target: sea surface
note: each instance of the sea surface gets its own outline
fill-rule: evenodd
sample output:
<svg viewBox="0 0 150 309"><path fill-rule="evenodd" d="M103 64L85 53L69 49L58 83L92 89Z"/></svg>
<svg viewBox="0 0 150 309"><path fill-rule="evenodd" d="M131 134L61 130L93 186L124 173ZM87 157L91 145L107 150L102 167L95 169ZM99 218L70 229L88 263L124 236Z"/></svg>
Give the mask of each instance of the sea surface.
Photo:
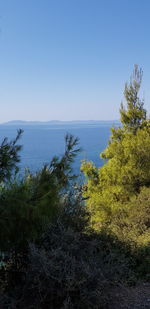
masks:
<svg viewBox="0 0 150 309"><path fill-rule="evenodd" d="M97 167L102 166L103 161L100 157L100 153L104 150L107 145L111 133L110 128L115 125L111 122L106 122L85 122L73 123L73 122L53 124L18 124L0 125L0 143L4 137L8 137L9 140L16 136L17 129L22 128L24 131L22 138L19 141L23 148L20 154L21 156L21 161L20 166L22 172L25 168L29 168L33 172L39 169L46 163L50 162L54 155L61 156L64 151L64 138L66 133L70 133L79 138L79 144L82 149L81 153L76 157L75 162L73 166L75 173L79 173L82 160L92 160Z"/></svg>

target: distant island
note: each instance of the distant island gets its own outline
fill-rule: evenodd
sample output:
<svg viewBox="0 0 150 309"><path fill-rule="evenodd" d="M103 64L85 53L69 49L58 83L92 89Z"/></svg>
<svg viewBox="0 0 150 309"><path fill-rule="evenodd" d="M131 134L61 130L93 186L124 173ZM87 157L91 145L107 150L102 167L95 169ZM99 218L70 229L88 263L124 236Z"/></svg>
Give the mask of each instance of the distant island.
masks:
<svg viewBox="0 0 150 309"><path fill-rule="evenodd" d="M3 122L5 123L0 123L0 125L16 125L14 126L23 125L58 125L75 124L102 124L115 125L113 124L119 125L120 123L120 121L118 120L81 120L63 121L59 120L41 121L33 121L15 120L11 120L13 121Z"/></svg>

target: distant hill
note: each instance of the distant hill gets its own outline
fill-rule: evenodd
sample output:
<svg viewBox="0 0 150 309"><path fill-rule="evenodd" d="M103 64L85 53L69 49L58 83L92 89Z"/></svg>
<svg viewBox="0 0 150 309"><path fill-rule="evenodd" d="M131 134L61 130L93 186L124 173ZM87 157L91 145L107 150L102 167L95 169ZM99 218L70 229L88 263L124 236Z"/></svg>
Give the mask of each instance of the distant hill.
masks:
<svg viewBox="0 0 150 309"><path fill-rule="evenodd" d="M16 120L12 120L14 121L9 121L1 124L6 125L38 125L49 124L53 124L57 123L56 124L60 122L56 120L57 121L49 121L45 122L39 121L32 121Z"/></svg>
<svg viewBox="0 0 150 309"><path fill-rule="evenodd" d="M94 125L98 124L111 126L112 125L119 125L120 123L120 121L116 120L83 120L65 121L54 120L48 121L44 121L46 122L40 121L30 121L16 120L12 120L14 121L10 121L3 123L0 124L1 125L12 126L12 125L16 126L35 125L64 125L71 124L69 125L76 124L90 124Z"/></svg>

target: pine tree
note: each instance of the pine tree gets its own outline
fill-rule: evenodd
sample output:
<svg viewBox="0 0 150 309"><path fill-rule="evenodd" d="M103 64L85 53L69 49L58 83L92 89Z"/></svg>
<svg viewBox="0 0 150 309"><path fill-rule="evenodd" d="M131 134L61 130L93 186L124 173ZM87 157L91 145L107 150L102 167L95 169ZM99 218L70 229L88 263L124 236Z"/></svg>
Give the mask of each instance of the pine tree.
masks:
<svg viewBox="0 0 150 309"><path fill-rule="evenodd" d="M93 226L98 229L102 226L108 225L111 226L114 217L119 210L124 211L132 198L138 194L144 186L150 187L150 121L146 116L146 112L143 105L143 101L140 100L138 96L142 79L142 72L136 65L129 85L125 84L125 97L127 101L127 105L126 109L122 104L120 110L122 126L121 127L112 129L112 135L105 150L101 153L101 157L105 160L105 164L101 168L97 168L90 162L84 162L81 168L87 178L87 182L83 189L84 197L88 199L86 203L88 209L91 213L91 218Z"/></svg>
<svg viewBox="0 0 150 309"><path fill-rule="evenodd" d="M24 176L21 179L9 182L2 186L0 192L0 251L11 250L17 250L26 246L28 242L35 240L42 234L46 227L61 211L61 207L63 207L63 197L66 193L66 189L70 191L69 184L71 187L71 182L73 178L72 168L71 166L77 154L80 150L78 146L79 140L71 135L67 134L65 140L65 152L60 158L56 157L53 158L49 165L44 165L42 169L33 174L30 171ZM6 179L11 173L12 169L18 161L17 150L21 149L16 147L16 143L18 139L17 139L9 144L5 142L7 147L4 153L7 153L7 158L5 167L10 167L10 172L8 168L9 174L4 174ZM13 162L8 156L14 153ZM12 147L15 152L12 152ZM7 162L12 163L11 165Z"/></svg>
<svg viewBox="0 0 150 309"><path fill-rule="evenodd" d="M4 138L0 146L0 184L3 180L3 182L10 180L10 179L14 170L16 173L18 170L18 163L20 162L20 158L19 154L20 150L21 152L22 146L17 144L23 132L23 130L19 129L16 138L12 140L9 143L8 138Z"/></svg>
<svg viewBox="0 0 150 309"><path fill-rule="evenodd" d="M125 87L124 94L127 104L127 109L125 108L123 104L121 104L120 113L121 117L121 121L124 128L128 130L132 130L135 132L142 124L146 119L146 111L143 106L144 106L144 102L138 97L138 93L140 89L142 78L143 73L141 69L139 69L137 65L135 65L133 73L131 77L129 85L126 82Z"/></svg>

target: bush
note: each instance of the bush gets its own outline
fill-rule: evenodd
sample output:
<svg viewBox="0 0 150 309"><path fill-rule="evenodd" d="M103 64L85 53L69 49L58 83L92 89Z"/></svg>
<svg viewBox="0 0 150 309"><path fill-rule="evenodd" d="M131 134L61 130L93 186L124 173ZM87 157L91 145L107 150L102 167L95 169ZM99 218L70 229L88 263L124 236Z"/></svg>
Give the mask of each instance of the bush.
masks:
<svg viewBox="0 0 150 309"><path fill-rule="evenodd" d="M50 225L38 244L30 244L28 254L22 258L22 267L15 271L15 275L12 275L13 271L13 264L10 268L7 275L7 283L8 281L7 293L3 294L1 301L7 308L49 308L53 309L57 308L68 309L72 308L77 309L83 308L92 309L108 308L109 298L107 297L110 287L119 283L135 281L134 264L134 260L128 248L127 248L113 236L108 235L104 232L98 235L93 231L84 230L82 225L81 231L75 223L74 228L65 223L63 213L56 222ZM83 210L81 210L81 216L83 221Z"/></svg>

